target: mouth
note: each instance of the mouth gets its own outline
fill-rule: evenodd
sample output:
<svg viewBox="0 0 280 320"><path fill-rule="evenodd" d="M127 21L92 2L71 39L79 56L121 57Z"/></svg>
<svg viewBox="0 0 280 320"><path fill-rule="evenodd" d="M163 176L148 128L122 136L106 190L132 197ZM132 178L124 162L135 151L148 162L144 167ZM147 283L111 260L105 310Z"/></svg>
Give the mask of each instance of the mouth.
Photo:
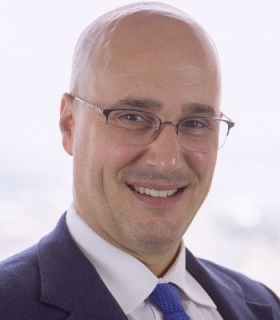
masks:
<svg viewBox="0 0 280 320"><path fill-rule="evenodd" d="M155 198L165 198L173 196L180 190L178 189L161 190L151 189L150 188L135 186L136 185L132 186L131 185L131 189L140 194L143 195L149 196Z"/></svg>

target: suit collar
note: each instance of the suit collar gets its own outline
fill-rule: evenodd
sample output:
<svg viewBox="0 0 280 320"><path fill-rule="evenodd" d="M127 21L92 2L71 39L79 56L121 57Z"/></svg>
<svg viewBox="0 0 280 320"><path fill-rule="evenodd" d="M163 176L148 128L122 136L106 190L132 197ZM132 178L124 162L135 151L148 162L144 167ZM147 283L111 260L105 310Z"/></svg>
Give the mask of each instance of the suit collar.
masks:
<svg viewBox="0 0 280 320"><path fill-rule="evenodd" d="M239 320L244 320L242 319L250 320L263 319L270 320L274 319L271 306L254 300L253 295L245 294L241 285L230 276L228 274L229 271L224 268L214 265L213 263L196 259L186 248L186 268L190 273L200 284L213 300L216 305L219 312L224 319ZM256 315L261 315L257 319Z"/></svg>
<svg viewBox="0 0 280 320"><path fill-rule="evenodd" d="M90 317L94 319L127 319L114 298L104 284L94 268L75 244L68 232L66 225L64 213L58 224L54 231L42 239L38 245L37 251L41 282L41 301L64 310L70 315L68 320L77 319L82 320ZM103 305L106 300L106 306Z"/></svg>

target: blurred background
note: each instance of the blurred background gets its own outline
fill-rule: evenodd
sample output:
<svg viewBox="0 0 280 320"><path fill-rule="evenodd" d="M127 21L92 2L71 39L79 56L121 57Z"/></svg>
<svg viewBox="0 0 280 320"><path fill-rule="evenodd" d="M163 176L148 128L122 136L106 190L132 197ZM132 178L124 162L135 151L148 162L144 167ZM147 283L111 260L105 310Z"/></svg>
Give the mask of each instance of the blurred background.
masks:
<svg viewBox="0 0 280 320"><path fill-rule="evenodd" d="M216 172L211 192L185 237L186 246L196 255L238 270L270 287L280 296L280 124L280 37L279 0L236 0L231 2L220 0L165 0L169 3L185 11L202 24L212 37L220 54L223 78L223 93L222 110L237 123L224 148L220 150ZM109 9L132 2L121 0L104 0L100 2L85 0L51 0L47 1L27 0L0 0L0 106L1 114L0 137L0 261L5 258L35 243L55 226L57 220L71 202L71 159L63 150L58 126L60 99L62 93L68 90L73 49L80 33L92 20Z"/></svg>

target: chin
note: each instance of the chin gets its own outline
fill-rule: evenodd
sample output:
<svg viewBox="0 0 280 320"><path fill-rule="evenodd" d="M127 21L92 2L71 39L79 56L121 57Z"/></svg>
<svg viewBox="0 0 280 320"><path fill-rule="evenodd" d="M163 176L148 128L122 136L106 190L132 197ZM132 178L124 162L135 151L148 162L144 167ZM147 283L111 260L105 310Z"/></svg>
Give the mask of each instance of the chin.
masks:
<svg viewBox="0 0 280 320"><path fill-rule="evenodd" d="M157 248L164 247L176 244L180 242L184 232L180 230L182 228L174 227L161 227L161 228L158 226L154 227L150 226L147 228L142 228L137 230L133 233L133 237L135 240L135 242L148 248Z"/></svg>

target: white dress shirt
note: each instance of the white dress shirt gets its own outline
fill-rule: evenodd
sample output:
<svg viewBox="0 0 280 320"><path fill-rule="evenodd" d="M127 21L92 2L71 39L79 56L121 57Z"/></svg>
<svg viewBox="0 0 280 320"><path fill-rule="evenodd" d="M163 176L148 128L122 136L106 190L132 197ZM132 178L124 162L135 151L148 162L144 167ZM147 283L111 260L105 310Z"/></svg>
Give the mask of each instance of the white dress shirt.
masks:
<svg viewBox="0 0 280 320"><path fill-rule="evenodd" d="M158 278L141 262L132 256L110 244L94 232L77 213L71 204L67 212L66 220L69 231L74 240L85 255L94 266L105 284L116 300L127 317L131 320L155 320L163 319L162 312L153 304L149 302L147 298L154 289L158 283L163 283L172 282L178 286L182 304L187 313L192 320L222 320L213 301L200 285L189 273L185 267L185 251L183 241L182 241L179 254L176 260L167 272L162 278Z"/></svg>

